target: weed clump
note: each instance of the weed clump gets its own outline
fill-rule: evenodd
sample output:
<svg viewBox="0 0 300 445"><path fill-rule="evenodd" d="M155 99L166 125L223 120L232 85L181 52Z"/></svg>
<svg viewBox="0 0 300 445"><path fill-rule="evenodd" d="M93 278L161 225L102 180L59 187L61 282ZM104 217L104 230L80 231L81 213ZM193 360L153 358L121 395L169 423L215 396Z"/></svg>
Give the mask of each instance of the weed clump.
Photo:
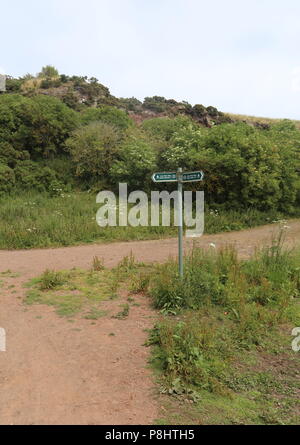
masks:
<svg viewBox="0 0 300 445"><path fill-rule="evenodd" d="M51 290L63 285L66 281L66 279L63 274L62 272L58 272L51 270L47 269L42 275L40 278L39 283L39 288L42 290Z"/></svg>
<svg viewBox="0 0 300 445"><path fill-rule="evenodd" d="M126 319L129 315L130 308L129 304L125 303L127 304L122 305L123 309L123 310L119 312L119 313L112 317L113 318L117 319L122 320Z"/></svg>
<svg viewBox="0 0 300 445"><path fill-rule="evenodd" d="M93 258L92 271L98 272L104 270L104 264L103 259L99 259L98 256L96 256Z"/></svg>

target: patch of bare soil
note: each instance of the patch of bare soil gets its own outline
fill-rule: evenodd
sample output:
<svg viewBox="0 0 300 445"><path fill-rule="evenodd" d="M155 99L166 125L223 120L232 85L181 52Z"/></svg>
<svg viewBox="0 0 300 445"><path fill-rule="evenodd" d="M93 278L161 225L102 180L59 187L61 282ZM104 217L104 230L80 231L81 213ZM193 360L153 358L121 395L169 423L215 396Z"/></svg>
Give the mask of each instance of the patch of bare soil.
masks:
<svg viewBox="0 0 300 445"><path fill-rule="evenodd" d="M138 300L139 306L132 306L128 317L123 320L112 318L125 298L102 303L107 315L95 321L74 317L69 321L56 315L53 308L46 306L24 306L23 301L25 292L23 285L29 278L39 275L46 269L90 268L94 256L102 257L107 267L115 266L121 259L132 251L137 260L145 262L164 262L168 257L177 255L177 239L92 245L65 248L23 251L0 251L0 273L9 269L20 276L0 276L0 326L6 330L7 340L7 352L0 352L0 424L151 424L159 414L151 372L147 369L148 349L143 345L147 337L145 330L152 327L156 316L145 297L140 296ZM208 248L212 242L218 247L228 244L235 245L243 258L249 256L256 247L268 243L277 228L273 225L244 231L203 236L196 244ZM300 220L290 221L285 243L289 248L300 244ZM186 248L191 247L193 241L186 241Z"/></svg>

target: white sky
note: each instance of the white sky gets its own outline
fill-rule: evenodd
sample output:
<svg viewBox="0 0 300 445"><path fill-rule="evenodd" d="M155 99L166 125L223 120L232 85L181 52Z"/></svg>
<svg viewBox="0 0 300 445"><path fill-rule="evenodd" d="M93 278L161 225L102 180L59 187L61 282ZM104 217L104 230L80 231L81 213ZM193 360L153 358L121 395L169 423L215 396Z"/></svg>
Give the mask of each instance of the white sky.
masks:
<svg viewBox="0 0 300 445"><path fill-rule="evenodd" d="M142 99L146 96L159 95L174 99L215 106L224 111L251 115L300 119L299 103L300 99L300 0L209 0L67 0L15 0L11 2L0 2L0 71L15 76L38 72L43 65L51 64L57 67L60 73L95 76L118 97L135 97Z"/></svg>

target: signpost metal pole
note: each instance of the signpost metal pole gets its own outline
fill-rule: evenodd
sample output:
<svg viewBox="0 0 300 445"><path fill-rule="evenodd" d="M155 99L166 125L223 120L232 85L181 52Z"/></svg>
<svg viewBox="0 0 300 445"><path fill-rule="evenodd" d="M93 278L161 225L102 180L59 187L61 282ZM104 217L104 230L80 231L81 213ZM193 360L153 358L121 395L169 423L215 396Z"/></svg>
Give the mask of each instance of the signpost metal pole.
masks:
<svg viewBox="0 0 300 445"><path fill-rule="evenodd" d="M170 182L178 182L178 239L179 255L178 253L179 261L179 274L182 279L184 272L183 259L183 183L190 182L195 182L202 181L204 177L204 173L201 171L188 172L184 173L181 167L175 172L165 172L153 173L152 178L153 182L157 183Z"/></svg>
<svg viewBox="0 0 300 445"><path fill-rule="evenodd" d="M177 173L178 185L178 244L179 252L178 250L179 268L179 274L182 279L183 277L184 272L183 261L183 195L182 172L182 168L179 168Z"/></svg>

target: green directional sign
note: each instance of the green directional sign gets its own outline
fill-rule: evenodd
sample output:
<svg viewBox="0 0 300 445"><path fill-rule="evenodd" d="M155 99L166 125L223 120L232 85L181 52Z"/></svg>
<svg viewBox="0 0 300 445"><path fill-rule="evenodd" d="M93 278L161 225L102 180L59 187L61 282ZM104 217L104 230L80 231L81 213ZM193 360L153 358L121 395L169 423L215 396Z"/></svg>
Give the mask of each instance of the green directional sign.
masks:
<svg viewBox="0 0 300 445"><path fill-rule="evenodd" d="M195 172L191 172L183 173L182 176L182 182L193 182L202 181L204 177L204 173L201 171L197 171Z"/></svg>
<svg viewBox="0 0 300 445"><path fill-rule="evenodd" d="M184 275L183 254L183 183L192 182L202 181L204 177L204 173L202 171L188 172L183 173L182 168L179 168L177 172L167 172L153 173L152 179L155 183L164 182L177 182L178 186L178 222L179 220L178 229L178 252L179 274L182 279Z"/></svg>
<svg viewBox="0 0 300 445"><path fill-rule="evenodd" d="M157 173L153 174L152 179L153 181L157 183L160 182L177 182L177 173L175 172L159 172L161 173Z"/></svg>
<svg viewBox="0 0 300 445"><path fill-rule="evenodd" d="M176 181L185 182L193 182L202 181L204 177L204 173L201 171L196 171L194 172L188 172L180 174L176 172L161 172L153 174L152 179L155 183L164 182L178 182Z"/></svg>

